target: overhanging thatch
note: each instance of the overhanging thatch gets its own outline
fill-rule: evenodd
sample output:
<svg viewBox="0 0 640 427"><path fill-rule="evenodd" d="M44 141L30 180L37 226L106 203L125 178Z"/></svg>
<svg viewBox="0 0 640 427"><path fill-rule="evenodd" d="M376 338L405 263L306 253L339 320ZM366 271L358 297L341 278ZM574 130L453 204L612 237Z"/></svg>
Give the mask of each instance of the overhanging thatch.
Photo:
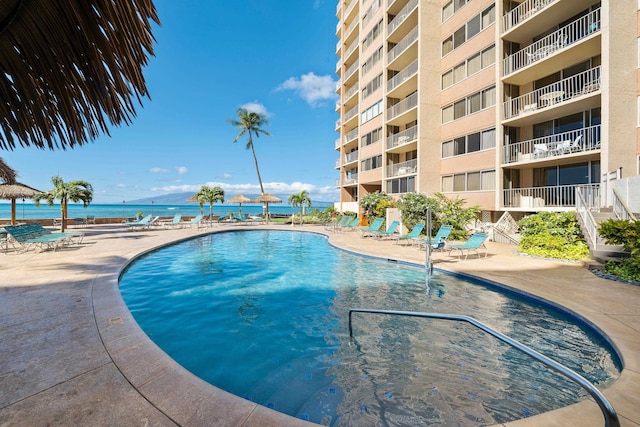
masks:
<svg viewBox="0 0 640 427"><path fill-rule="evenodd" d="M19 145L53 149L73 147L94 139L102 133L109 133L107 125L129 124L135 115L134 98L140 103L142 97L148 94L142 71L153 51L152 22L160 23L152 0L0 0L0 100L0 149L12 149Z"/></svg>
<svg viewBox="0 0 640 427"><path fill-rule="evenodd" d="M7 164L5 162L1 157L0 159L0 183L5 182L3 183L11 184L15 183L17 173Z"/></svg>

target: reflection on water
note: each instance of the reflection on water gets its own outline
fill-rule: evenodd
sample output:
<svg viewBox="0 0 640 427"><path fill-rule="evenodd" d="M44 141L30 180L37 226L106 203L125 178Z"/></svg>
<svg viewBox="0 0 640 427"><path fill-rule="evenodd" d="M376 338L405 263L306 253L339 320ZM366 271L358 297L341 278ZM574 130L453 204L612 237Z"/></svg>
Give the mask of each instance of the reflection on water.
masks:
<svg viewBox="0 0 640 427"><path fill-rule="evenodd" d="M605 344L596 336L574 324L565 317L538 304L515 299L487 287L437 273L430 279L428 293L423 269L363 258L330 248L323 236L284 231L243 231L208 236L157 251L132 264L121 279L121 291L136 320L152 339L179 363L212 384L273 409L320 424L340 426L420 426L483 426L523 418L569 404L586 397L579 387L503 343L465 323L370 314L354 314L354 342L349 341L347 315L350 307L466 314L570 367L602 387L616 379L619 370Z"/></svg>

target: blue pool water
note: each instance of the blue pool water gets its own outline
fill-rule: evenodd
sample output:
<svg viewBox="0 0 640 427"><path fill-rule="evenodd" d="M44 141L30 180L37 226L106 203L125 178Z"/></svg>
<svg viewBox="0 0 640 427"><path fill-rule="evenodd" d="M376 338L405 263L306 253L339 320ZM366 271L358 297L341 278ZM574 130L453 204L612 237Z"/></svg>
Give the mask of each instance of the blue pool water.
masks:
<svg viewBox="0 0 640 427"><path fill-rule="evenodd" d="M491 287L437 272L427 287L424 269L360 256L332 248L323 235L276 230L222 232L183 242L153 252L133 262L122 275L119 286L126 303L145 333L177 362L211 384L280 412L326 425L383 425L484 426L531 416L584 399L586 395L577 385L465 323L354 313L354 342L349 341L347 312L351 307L466 314L564 364L604 388L620 374L618 360L605 341L572 318L533 301L520 299Z"/></svg>

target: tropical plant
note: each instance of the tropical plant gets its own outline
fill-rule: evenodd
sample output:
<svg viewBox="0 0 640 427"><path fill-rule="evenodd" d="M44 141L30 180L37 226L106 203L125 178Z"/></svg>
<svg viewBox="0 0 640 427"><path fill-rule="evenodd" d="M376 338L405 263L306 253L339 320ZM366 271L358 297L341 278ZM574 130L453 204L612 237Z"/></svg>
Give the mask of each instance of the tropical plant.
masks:
<svg viewBox="0 0 640 427"><path fill-rule="evenodd" d="M401 220L404 227L410 230L419 222L425 222L427 215L427 210L430 206L432 209L432 216L437 207L435 201L420 193L404 193L396 204L401 213Z"/></svg>
<svg viewBox="0 0 640 427"><path fill-rule="evenodd" d="M195 196L194 196L199 204L201 209L204 204L208 203L210 207L210 213L209 220L212 221L212 205L218 201L224 203L224 190L219 187L211 187L203 185Z"/></svg>
<svg viewBox="0 0 640 427"><path fill-rule="evenodd" d="M454 198L450 198L441 193L437 192L431 197L435 202L436 207L434 213L436 217L436 225L432 228L436 229L443 225L450 225L452 228L449 239L456 240L466 240L469 236L468 225L477 218L481 210L479 206L473 206L465 207L466 200L457 196Z"/></svg>
<svg viewBox="0 0 640 427"><path fill-rule="evenodd" d="M364 215L370 218L379 217L385 217L385 212L386 208L392 206L392 200L390 196L383 192L378 191L366 194L360 199L359 204L363 211L364 211Z"/></svg>
<svg viewBox="0 0 640 427"><path fill-rule="evenodd" d="M288 199L288 203L294 208L300 206L300 224L304 223L303 222L303 210L305 205L311 208L311 200L307 191L303 190L299 193L291 195Z"/></svg>
<svg viewBox="0 0 640 427"><path fill-rule="evenodd" d="M260 127L269 125L267 118L264 114L249 111L245 108L240 108L236 111L238 118L236 119L230 119L229 122L240 131L239 132L234 139L233 143L237 142L239 138L247 134L248 140L245 148L251 150L254 160L258 179L261 191L261 194L264 194L264 190L253 143L253 136L258 137L262 134L269 136L271 135L265 130Z"/></svg>
<svg viewBox="0 0 640 427"><path fill-rule="evenodd" d="M624 250L629 252L629 258L607 261L604 266L604 271L617 276L625 280L640 281L640 220L631 221L625 220L611 219L600 223L599 233L606 241L606 243L611 244L623 245Z"/></svg>
<svg viewBox="0 0 640 427"><path fill-rule="evenodd" d="M49 206L53 206L56 199L60 200L61 216L61 231L65 232L66 226L66 222L68 214L68 203L70 200L74 202L82 201L85 208L89 206L93 196L93 188L89 182L81 180L72 181L65 183L60 175L52 177L53 189L43 193L37 194L33 199L36 206L40 206L40 201L45 200Z"/></svg>
<svg viewBox="0 0 640 427"><path fill-rule="evenodd" d="M519 245L519 250L526 254L548 258L572 260L583 260L589 258L589 250L578 224L574 212L540 212L539 213L526 216L517 222L520 229L521 239Z"/></svg>

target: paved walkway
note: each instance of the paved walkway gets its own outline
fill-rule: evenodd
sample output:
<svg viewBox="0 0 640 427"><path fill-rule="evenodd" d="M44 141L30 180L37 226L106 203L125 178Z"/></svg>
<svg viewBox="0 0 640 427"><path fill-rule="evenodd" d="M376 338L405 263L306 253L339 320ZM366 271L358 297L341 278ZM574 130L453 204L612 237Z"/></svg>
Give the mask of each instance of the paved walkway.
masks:
<svg viewBox="0 0 640 427"><path fill-rule="evenodd" d="M159 245L210 231L205 229L153 230L129 232L119 225L85 227L86 237L82 244L53 252L14 254L0 254L0 426L174 426L302 426L308 423L283 415L215 388L194 377L170 359L151 342L135 323L122 301L117 285L119 273L132 257ZM595 324L609 336L622 355L625 367L619 378L604 393L618 413L622 426L640 426L640 287L599 279L581 265L517 256L511 246L489 243L488 259L457 260L438 253L433 255L436 268L466 273L501 282L566 306ZM511 426L603 426L603 420L597 405L589 400L549 413L507 424ZM424 263L425 253L414 248L360 238L356 232L329 233L331 242L339 247L371 255ZM323 230L320 226L308 228L315 231Z"/></svg>

